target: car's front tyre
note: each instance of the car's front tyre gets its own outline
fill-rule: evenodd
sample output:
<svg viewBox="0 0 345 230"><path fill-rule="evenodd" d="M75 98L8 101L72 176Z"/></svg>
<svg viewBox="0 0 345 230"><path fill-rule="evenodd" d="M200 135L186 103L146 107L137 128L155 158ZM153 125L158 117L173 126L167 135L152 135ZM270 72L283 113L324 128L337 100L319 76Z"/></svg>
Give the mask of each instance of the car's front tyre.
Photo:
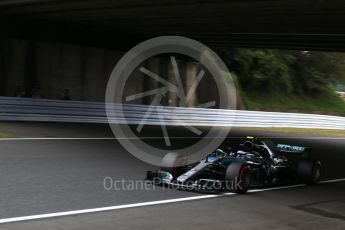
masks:
<svg viewBox="0 0 345 230"><path fill-rule="evenodd" d="M173 180L176 180L179 175L184 172L183 167L187 165L188 164L188 160L187 156L176 153L167 153L162 159L161 165L162 164L161 170L171 173L173 176Z"/></svg>
<svg viewBox="0 0 345 230"><path fill-rule="evenodd" d="M251 170L250 166L243 163L238 162L234 162L227 167L225 178L226 184L226 188L237 193L243 194L247 192L251 184Z"/></svg>

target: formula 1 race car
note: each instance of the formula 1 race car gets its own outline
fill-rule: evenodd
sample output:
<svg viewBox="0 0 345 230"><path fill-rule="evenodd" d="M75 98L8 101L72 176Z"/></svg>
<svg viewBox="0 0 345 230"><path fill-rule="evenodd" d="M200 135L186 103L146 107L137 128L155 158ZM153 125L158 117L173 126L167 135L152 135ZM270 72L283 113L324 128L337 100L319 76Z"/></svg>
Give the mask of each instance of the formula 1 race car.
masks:
<svg viewBox="0 0 345 230"><path fill-rule="evenodd" d="M248 189L256 187L280 185L300 182L308 184L315 184L319 182L321 175L321 161L311 159L311 148L281 144L276 144L271 141L262 140L252 137L247 137L247 140L236 149L230 149L226 152L219 148L213 153L196 163L192 164L188 164L188 160L186 156L179 155L172 153L168 153L162 160L167 167L162 167L160 170L147 172L146 179L151 181L155 184L165 185L183 189L205 191L231 191L239 193L246 193Z"/></svg>

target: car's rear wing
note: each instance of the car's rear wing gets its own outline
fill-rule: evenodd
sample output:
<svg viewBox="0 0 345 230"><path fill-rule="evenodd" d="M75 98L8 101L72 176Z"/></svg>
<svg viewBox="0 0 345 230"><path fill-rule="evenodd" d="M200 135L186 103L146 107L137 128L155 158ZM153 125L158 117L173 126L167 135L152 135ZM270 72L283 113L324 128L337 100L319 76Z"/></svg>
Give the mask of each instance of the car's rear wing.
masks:
<svg viewBox="0 0 345 230"><path fill-rule="evenodd" d="M278 149L282 152L285 153L299 153L308 156L310 154L311 150L311 148L309 147L299 146L283 144L277 144L276 147Z"/></svg>

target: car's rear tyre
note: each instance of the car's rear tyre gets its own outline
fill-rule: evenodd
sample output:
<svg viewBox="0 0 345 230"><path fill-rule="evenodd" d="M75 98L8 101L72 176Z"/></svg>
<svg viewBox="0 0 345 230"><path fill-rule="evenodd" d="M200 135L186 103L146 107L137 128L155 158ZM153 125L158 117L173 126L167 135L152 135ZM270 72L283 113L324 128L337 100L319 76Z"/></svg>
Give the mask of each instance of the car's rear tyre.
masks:
<svg viewBox="0 0 345 230"><path fill-rule="evenodd" d="M308 159L303 159L298 162L297 170L297 174L300 181L309 185L313 185L318 183L320 181L321 175L321 162L319 161L315 161Z"/></svg>
<svg viewBox="0 0 345 230"><path fill-rule="evenodd" d="M247 192L250 186L251 182L251 167L243 163L239 163L235 162L228 166L225 177L226 185L226 189L230 190L234 192L243 194Z"/></svg>

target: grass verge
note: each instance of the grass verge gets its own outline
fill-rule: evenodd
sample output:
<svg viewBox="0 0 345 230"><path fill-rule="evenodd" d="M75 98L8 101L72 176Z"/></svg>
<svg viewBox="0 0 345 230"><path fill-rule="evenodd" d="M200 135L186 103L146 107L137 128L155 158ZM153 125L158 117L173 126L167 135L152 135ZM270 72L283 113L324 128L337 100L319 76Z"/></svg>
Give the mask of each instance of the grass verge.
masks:
<svg viewBox="0 0 345 230"><path fill-rule="evenodd" d="M270 133L291 134L298 134L312 136L322 136L341 137L345 137L345 130L339 130L319 129L313 129L293 128L265 128L253 127L249 128L245 127L245 128L240 127L238 128L233 128L232 130L244 131L249 133L252 132L265 132Z"/></svg>
<svg viewBox="0 0 345 230"><path fill-rule="evenodd" d="M10 134L0 133L0 138L15 138L15 136Z"/></svg>
<svg viewBox="0 0 345 230"><path fill-rule="evenodd" d="M321 95L313 97L304 95L294 95L274 94L276 95L268 94L258 94L246 93L243 98L246 106L246 109L251 110L268 111L291 112L311 113L316 114L325 114L345 116L345 101L341 99L338 95L331 93L326 93L321 96Z"/></svg>

